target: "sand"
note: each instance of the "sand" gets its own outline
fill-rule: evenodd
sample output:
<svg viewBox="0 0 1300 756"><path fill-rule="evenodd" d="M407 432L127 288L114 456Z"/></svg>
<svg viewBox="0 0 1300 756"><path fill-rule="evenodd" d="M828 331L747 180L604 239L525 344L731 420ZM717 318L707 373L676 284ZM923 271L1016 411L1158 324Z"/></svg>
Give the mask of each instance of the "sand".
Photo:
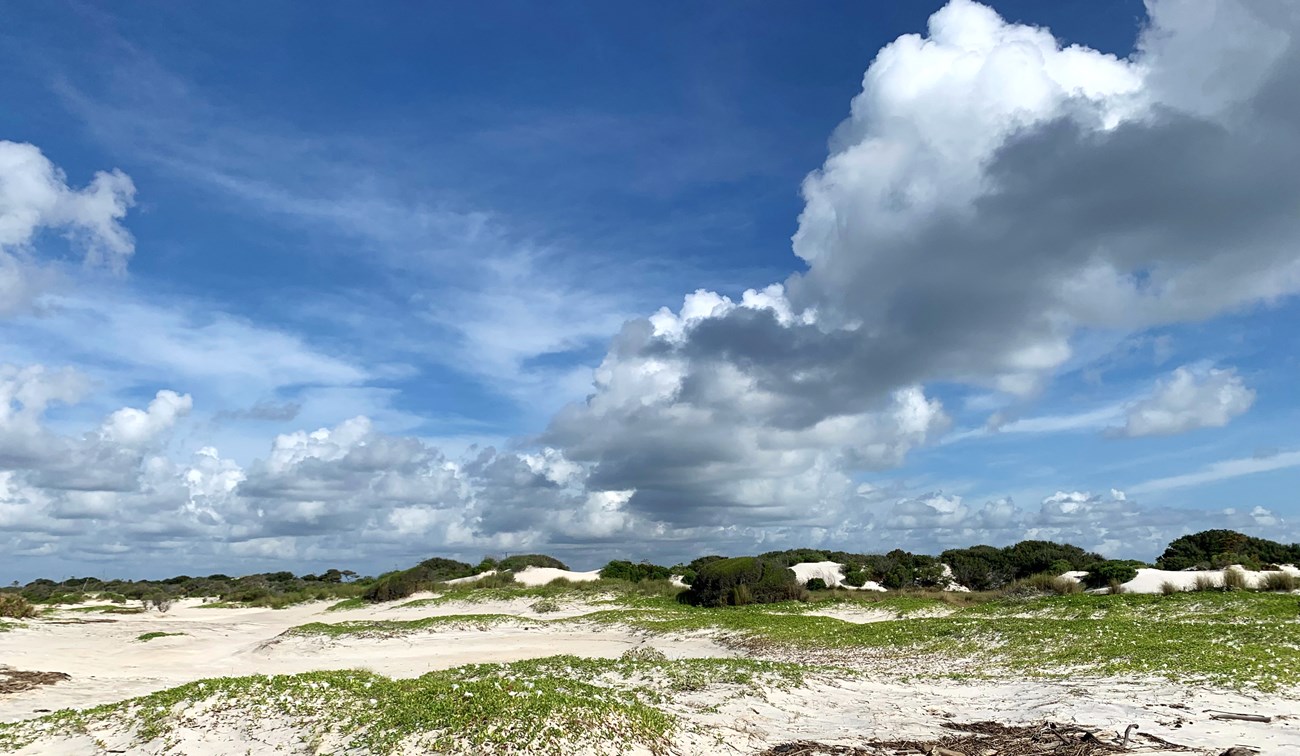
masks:
<svg viewBox="0 0 1300 756"><path fill-rule="evenodd" d="M0 721L16 721L64 707L81 708L117 701L204 678L362 668L396 678L472 663L503 662L557 655L615 658L634 646L650 646L673 658L727 657L738 652L705 633L682 636L654 636L616 627L575 624L549 625L523 599L428 603L421 606L383 605L330 613L326 602L283 609L204 609L194 600L181 601L167 614L110 615L64 612L0 634L0 663L22 670L68 673L69 680L0 696ZM1070 680L909 678L919 660L906 659L906 670L864 658L855 663L837 651L821 661L858 667L866 674L815 672L802 687L721 684L672 692L662 706L684 722L672 745L678 755L753 754L796 739L848 745L867 739L939 738L943 722L991 720L1011 724L1048 720L1092 726L1109 734L1136 722L1140 731L1216 755L1237 744L1252 745L1266 754L1300 753L1300 701L1290 694L1241 693L1161 681L1079 677ZM187 711L167 753L192 755L308 753L292 721L217 718L202 711ZM394 637L281 636L288 628L308 623L462 615L503 614L518 618L509 624L474 625ZM139 744L117 731L84 736L44 737L18 752L26 756L78 756L111 752L159 754L166 743ZM866 608L841 607L826 613L851 622L903 621L894 614ZM574 596L544 618L575 617L605 608ZM1271 724L1212 720L1211 710L1257 713L1275 717ZM1139 574L1139 587L1182 573ZM140 643L139 634L157 631L185 633ZM1146 754L1174 753L1148 748Z"/></svg>
<svg viewBox="0 0 1300 756"><path fill-rule="evenodd" d="M37 716L40 709L80 708L113 702L205 678L257 674L289 674L316 670L365 669L393 677L416 677L429 671L482 662L506 662L564 654L611 659L642 643L658 648L671 658L732 655L730 651L707 638L652 638L615 628L547 627L530 607L533 602L523 599L510 601L454 602L414 608L386 605L347 611L325 611L331 603L319 602L282 609L207 609L195 600L180 601L167 614L103 615L96 613L61 612L59 620L88 620L83 624L55 624L37 619L0 635L0 663L22 670L68 673L70 680L20 693L0 696L0 722ZM309 623L380 619L402 620L468 614L506 614L522 618L518 625L379 638L325 638L317 636L278 638L288 628ZM576 616L593 609L584 605L561 603L560 610L544 614L547 620ZM185 633L141 642L136 639L148 631Z"/></svg>
<svg viewBox="0 0 1300 756"><path fill-rule="evenodd" d="M591 582L599 579L599 570L595 570L583 572L533 566L529 566L523 570L515 573L515 578L517 582L530 587L545 585L557 579L564 579L574 582Z"/></svg>
<svg viewBox="0 0 1300 756"><path fill-rule="evenodd" d="M825 581L828 587L834 587L839 586L847 589L885 592L884 587L873 581L868 581L861 587L850 586L843 583L844 576L843 567L840 563L829 561L824 562L811 562L795 564L791 568L800 583L805 583L814 578L820 578Z"/></svg>
<svg viewBox="0 0 1300 756"><path fill-rule="evenodd" d="M1129 593L1150 594L1163 593L1165 583L1173 584L1179 591L1187 591L1193 588L1198 578L1209 577L1218 586L1222 585L1225 570L1201 570L1171 571L1148 568L1141 568L1134 579L1122 584L1124 591ZM1265 571L1250 571L1237 566L1231 569L1238 569L1243 573L1251 587L1258 587L1269 573ZM1088 574L1084 571L1065 572L1061 577L1079 582ZM1300 578L1300 569L1293 565L1280 565L1280 570Z"/></svg>

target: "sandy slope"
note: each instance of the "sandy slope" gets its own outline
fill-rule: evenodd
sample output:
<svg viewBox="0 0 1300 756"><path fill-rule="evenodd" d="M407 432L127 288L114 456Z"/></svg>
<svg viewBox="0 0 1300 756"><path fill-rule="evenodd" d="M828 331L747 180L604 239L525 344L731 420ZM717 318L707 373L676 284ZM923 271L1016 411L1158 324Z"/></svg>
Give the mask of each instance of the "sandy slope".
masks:
<svg viewBox="0 0 1300 756"><path fill-rule="evenodd" d="M673 658L731 655L725 648L705 639L652 639L606 626L592 631L578 626L554 628L540 624L527 599L510 601L460 602L412 608L381 606L348 611L326 612L329 603L315 603L283 609L204 609L194 600L179 602L168 614L108 615L62 612L56 621L90 621L83 624L58 624L40 619L0 635L0 663L23 670L64 672L72 676L67 682L0 697L0 722L36 716L38 709L80 708L121 700L203 678L338 669L366 669L394 677L416 677L428 671L481 662L505 662L563 654L593 657L616 657L637 644L648 643ZM448 631L388 638L365 638L277 637L289 628L308 623L379 619L401 620L469 614L507 614L525 618L519 625ZM577 615L591 609L579 604L563 604L560 611L546 613L547 620ZM157 631L186 633L140 643L138 635Z"/></svg>

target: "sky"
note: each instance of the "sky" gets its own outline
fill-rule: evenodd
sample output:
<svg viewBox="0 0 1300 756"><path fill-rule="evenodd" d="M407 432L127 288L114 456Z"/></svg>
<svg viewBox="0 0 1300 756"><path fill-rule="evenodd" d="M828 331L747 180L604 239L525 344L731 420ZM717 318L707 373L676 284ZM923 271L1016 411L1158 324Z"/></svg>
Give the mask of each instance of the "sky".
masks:
<svg viewBox="0 0 1300 756"><path fill-rule="evenodd" d="M354 3L55 3L0 4L0 580L344 569L375 573L429 558L547 552L585 569L615 558L661 562L807 546L872 553L1052 539L1122 557L1150 559L1181 534L1220 526L1286 542L1300 541L1300 212L1300 9L1263 0L1073 0L1058 2L494 3L364 8Z"/></svg>

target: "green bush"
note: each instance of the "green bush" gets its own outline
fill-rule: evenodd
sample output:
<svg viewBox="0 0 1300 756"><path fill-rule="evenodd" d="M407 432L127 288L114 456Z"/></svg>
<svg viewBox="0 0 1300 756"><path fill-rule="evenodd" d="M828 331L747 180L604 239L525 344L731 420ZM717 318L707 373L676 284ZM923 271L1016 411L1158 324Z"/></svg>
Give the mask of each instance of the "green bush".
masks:
<svg viewBox="0 0 1300 756"><path fill-rule="evenodd" d="M1141 566L1141 562L1136 562L1121 560L1106 560L1091 564L1087 568L1087 573L1083 579L1083 583L1089 588L1096 589L1109 587L1113 581L1121 584L1131 581L1137 576L1137 568Z"/></svg>
<svg viewBox="0 0 1300 756"><path fill-rule="evenodd" d="M753 557L739 557L714 561L701 568L690 590L683 593L683 601L701 606L743 605L750 603L769 603L803 599L807 593L798 582L793 571L778 561Z"/></svg>
<svg viewBox="0 0 1300 756"><path fill-rule="evenodd" d="M1043 595L1047 594L1064 595L1082 592L1083 587L1079 582L1046 572L1044 572L1011 582L1004 590L1007 595L1022 596Z"/></svg>
<svg viewBox="0 0 1300 756"><path fill-rule="evenodd" d="M1300 544L1285 545L1274 541L1253 537L1231 530L1215 529L1187 535L1172 541L1155 563L1158 568L1166 570L1207 569L1239 564L1251 569L1256 569L1266 564L1300 563Z"/></svg>
<svg viewBox="0 0 1300 756"><path fill-rule="evenodd" d="M617 560L609 562L598 574L603 579L612 579L625 580L629 582L640 582L646 580L665 580L671 578L672 572L668 568L644 562L637 564L628 561Z"/></svg>
<svg viewBox="0 0 1300 756"><path fill-rule="evenodd" d="M496 569L503 571L520 571L530 566L535 567L568 570L568 566L559 560L547 555L535 554L510 556L497 562Z"/></svg>
<svg viewBox="0 0 1300 756"><path fill-rule="evenodd" d="M851 570L846 570L842 580L842 584L857 588L861 588L868 580L868 575L863 569L853 569Z"/></svg>
<svg viewBox="0 0 1300 756"><path fill-rule="evenodd" d="M828 586L825 580L819 577L812 577L805 584L805 588L810 591L817 590L826 590Z"/></svg>
<svg viewBox="0 0 1300 756"><path fill-rule="evenodd" d="M404 598L444 581L474 575L474 569L471 565L453 560L438 558L430 558L409 569L388 574L382 577L362 594L364 599L371 602L384 602Z"/></svg>

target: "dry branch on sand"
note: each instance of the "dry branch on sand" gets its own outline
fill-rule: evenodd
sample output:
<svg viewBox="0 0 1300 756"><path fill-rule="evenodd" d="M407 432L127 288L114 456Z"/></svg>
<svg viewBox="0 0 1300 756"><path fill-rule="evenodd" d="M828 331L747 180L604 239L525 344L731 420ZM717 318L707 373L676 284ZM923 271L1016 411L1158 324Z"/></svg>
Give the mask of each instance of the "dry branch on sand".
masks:
<svg viewBox="0 0 1300 756"><path fill-rule="evenodd" d="M992 753L1002 756L1101 756L1128 752L1128 748L1117 742L1107 742L1109 734L1089 728L1049 722L1025 726L1011 726L993 722L976 722L964 724L946 722L943 726L961 733L930 741L899 740L895 741L872 741L859 746L835 745L806 741L791 742L775 746L761 752L758 756L892 756L904 754L926 754L930 756L981 756ZM1164 751L1193 751L1191 749L1147 736L1158 742Z"/></svg>
<svg viewBox="0 0 1300 756"><path fill-rule="evenodd" d="M71 678L68 674L60 672L27 671L15 669L4 665L0 665L0 694L8 694L21 692L45 685L50 685Z"/></svg>

